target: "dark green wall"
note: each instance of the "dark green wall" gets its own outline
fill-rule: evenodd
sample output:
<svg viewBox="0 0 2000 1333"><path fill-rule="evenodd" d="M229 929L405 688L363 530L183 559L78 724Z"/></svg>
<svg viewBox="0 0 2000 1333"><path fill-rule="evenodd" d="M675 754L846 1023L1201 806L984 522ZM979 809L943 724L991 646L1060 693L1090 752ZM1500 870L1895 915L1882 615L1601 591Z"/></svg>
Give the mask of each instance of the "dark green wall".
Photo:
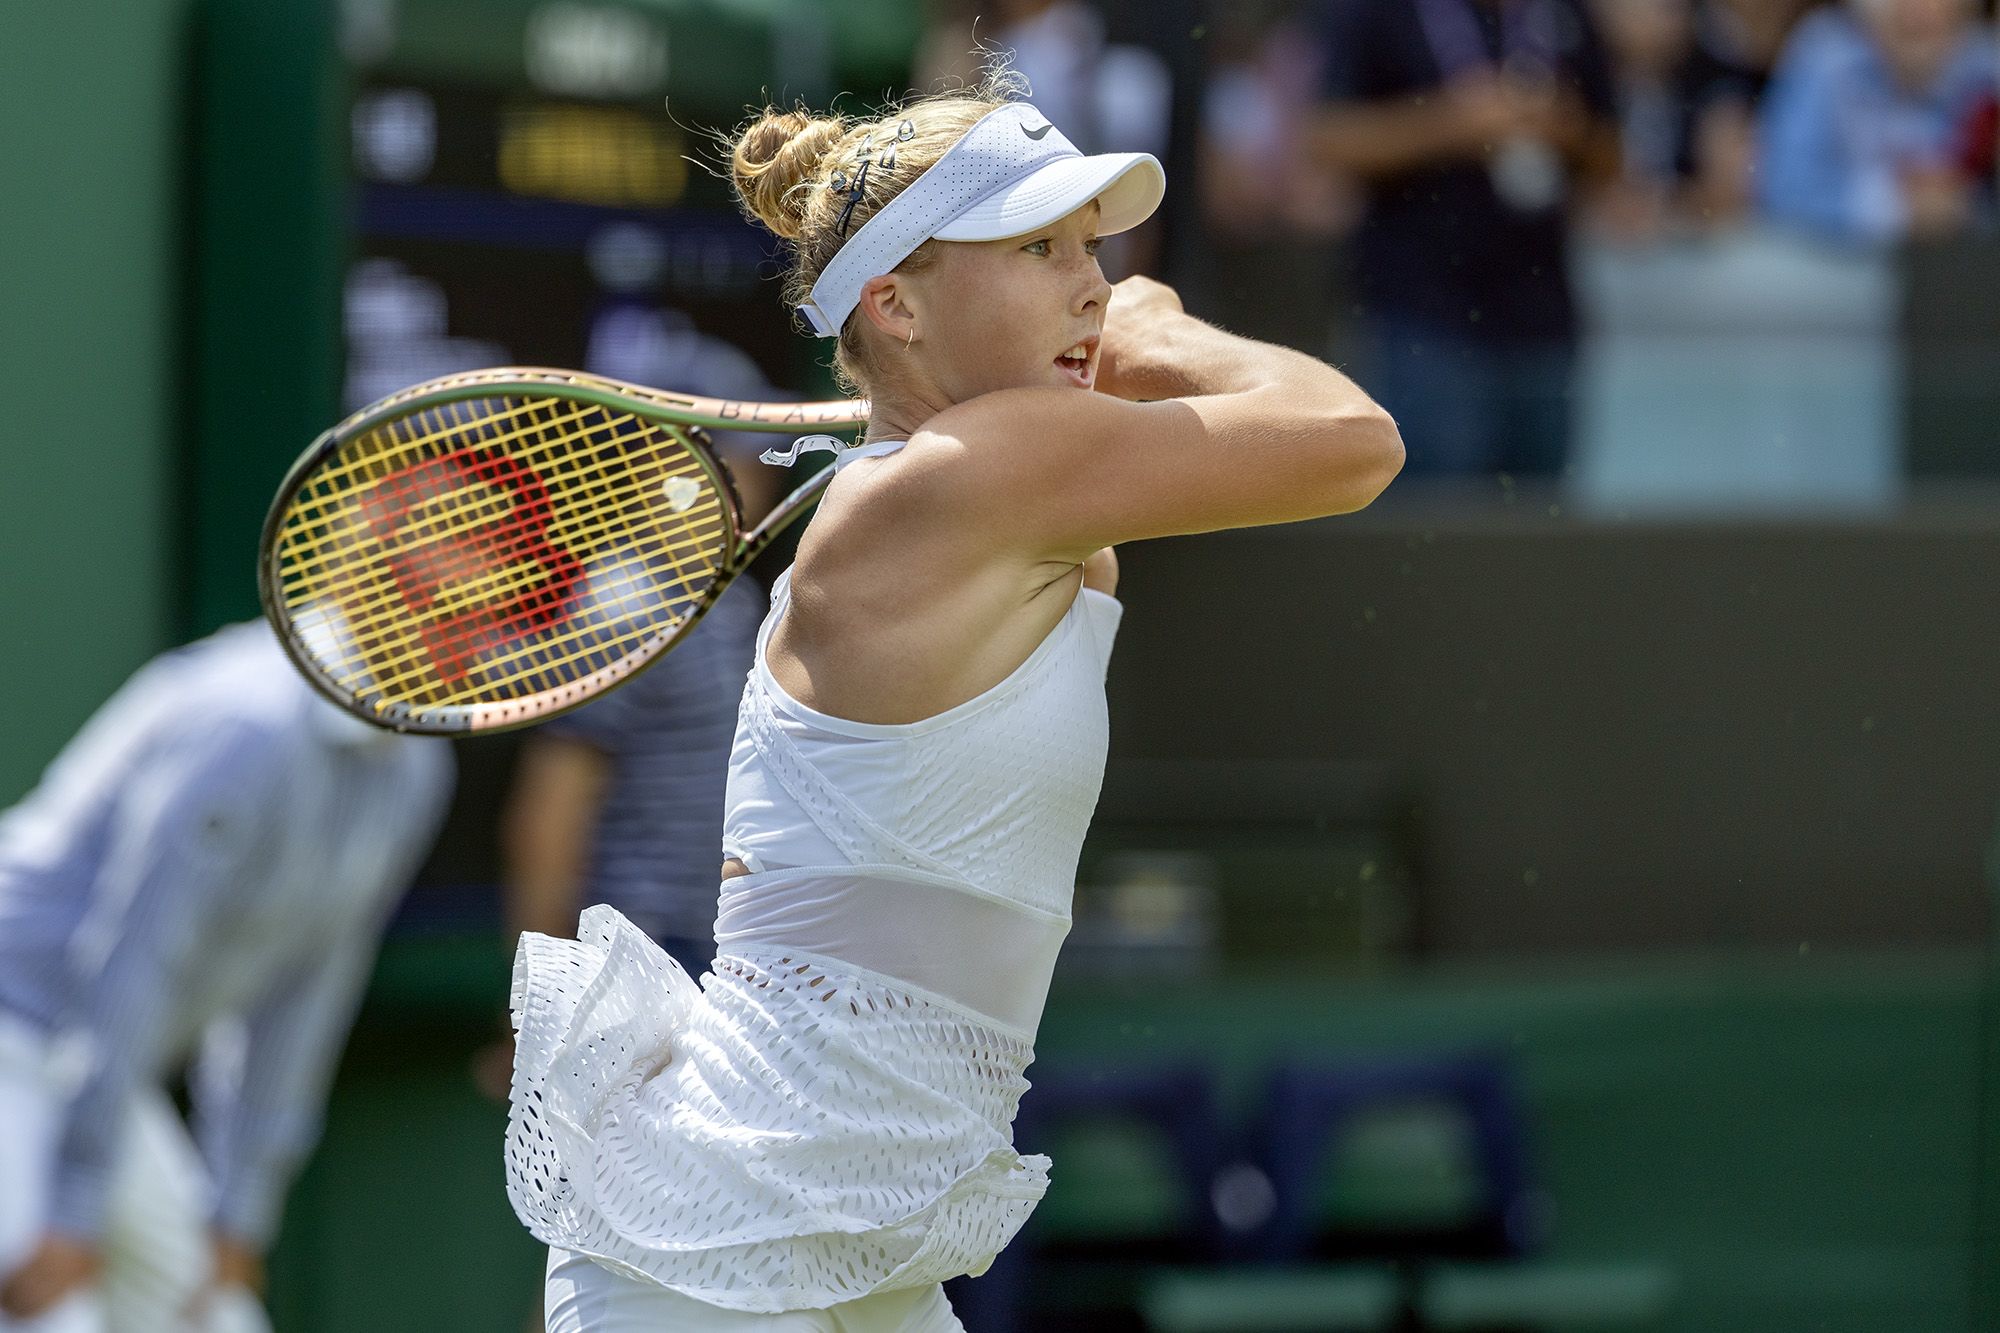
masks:
<svg viewBox="0 0 2000 1333"><path fill-rule="evenodd" d="M1406 500L1350 519L1145 543L1120 552L1126 615L1110 675L1114 768L1135 760L1363 761L1409 776L1423 797L1428 840L1421 912L1428 946L1445 954L1504 954L1754 946L1784 949L1984 944L1988 915L1980 861L2000 805L2000 718L1992 683L2000 651L2000 524L1964 500L1916 504L1902 520L1662 524L1573 521L1524 498L1514 511L1447 511Z"/></svg>
<svg viewBox="0 0 2000 1333"><path fill-rule="evenodd" d="M185 501L176 535L186 577L179 606L186 630L203 633L221 623L258 614L255 574L256 541L271 497L295 456L338 417L341 361L341 283L346 241L343 141L345 85L338 59L331 0L202 0L193 52L198 82L189 165L192 303Z"/></svg>
<svg viewBox="0 0 2000 1333"><path fill-rule="evenodd" d="M6 39L0 46L0 318L0 644L0 804L18 795L91 709L170 635L168 533L177 356L177 181L185 87L182 41L190 0L15 0L6 8Z"/></svg>

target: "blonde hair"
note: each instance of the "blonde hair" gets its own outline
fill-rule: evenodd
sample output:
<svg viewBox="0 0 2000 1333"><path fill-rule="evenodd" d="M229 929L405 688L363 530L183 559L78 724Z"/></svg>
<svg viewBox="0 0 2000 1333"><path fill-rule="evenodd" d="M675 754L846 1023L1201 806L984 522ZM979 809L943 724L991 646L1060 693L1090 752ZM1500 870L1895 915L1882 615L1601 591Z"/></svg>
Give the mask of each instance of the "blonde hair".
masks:
<svg viewBox="0 0 2000 1333"><path fill-rule="evenodd" d="M801 105L788 111L767 107L734 135L731 145L731 183L745 213L791 244L792 258L782 297L788 309L803 302L835 253L878 211L946 153L976 122L1025 91L1019 75L998 67L962 91L917 96L885 107L873 116L816 115ZM859 334L862 321L850 321L837 340L834 369L844 391L865 391L877 370ZM919 271L933 260L935 243L928 240L896 267L899 272ZM862 177L861 193L848 208L856 177ZM859 170L865 152L868 164L864 178Z"/></svg>

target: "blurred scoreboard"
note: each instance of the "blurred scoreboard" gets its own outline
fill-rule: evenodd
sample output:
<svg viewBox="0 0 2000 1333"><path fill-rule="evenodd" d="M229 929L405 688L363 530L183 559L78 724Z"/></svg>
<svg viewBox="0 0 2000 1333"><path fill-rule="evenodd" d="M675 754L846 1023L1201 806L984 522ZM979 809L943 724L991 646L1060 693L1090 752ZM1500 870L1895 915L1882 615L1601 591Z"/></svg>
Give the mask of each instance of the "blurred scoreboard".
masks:
<svg viewBox="0 0 2000 1333"><path fill-rule="evenodd" d="M919 0L199 0L189 235L190 321L182 517L187 558L177 629L188 634L255 613L254 542L264 508L290 460L343 413L422 378L483 365L524 364L577 368L676 389L732 397L824 395L823 344L797 336L780 302L781 245L736 210L726 181L726 133L764 102L826 105L843 88L865 103L903 90L920 20Z"/></svg>
<svg viewBox="0 0 2000 1333"><path fill-rule="evenodd" d="M736 125L765 89L822 98L833 81L830 6L617 6L556 0L525 6L468 5L462 0L347 0L340 37L350 90L345 154L354 229L343 280L343 407L354 408L418 379L477 366L516 363L574 367L696 392L756 397L768 383L795 384L810 368L809 345L793 336L775 298L782 257L774 239L738 214L720 172L724 151L712 131Z"/></svg>

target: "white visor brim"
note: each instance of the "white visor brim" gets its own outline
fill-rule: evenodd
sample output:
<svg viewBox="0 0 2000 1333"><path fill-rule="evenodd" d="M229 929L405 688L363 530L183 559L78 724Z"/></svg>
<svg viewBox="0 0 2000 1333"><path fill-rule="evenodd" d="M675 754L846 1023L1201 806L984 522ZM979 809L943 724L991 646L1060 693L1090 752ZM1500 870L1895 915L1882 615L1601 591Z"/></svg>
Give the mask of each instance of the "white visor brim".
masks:
<svg viewBox="0 0 2000 1333"><path fill-rule="evenodd" d="M1050 224L1097 199L1101 206L1098 235L1112 235L1138 226L1156 210L1165 193L1164 171L1157 159L1147 153L1110 153L1055 159L989 195L932 233L936 239L951 241L987 241L1014 237Z"/></svg>

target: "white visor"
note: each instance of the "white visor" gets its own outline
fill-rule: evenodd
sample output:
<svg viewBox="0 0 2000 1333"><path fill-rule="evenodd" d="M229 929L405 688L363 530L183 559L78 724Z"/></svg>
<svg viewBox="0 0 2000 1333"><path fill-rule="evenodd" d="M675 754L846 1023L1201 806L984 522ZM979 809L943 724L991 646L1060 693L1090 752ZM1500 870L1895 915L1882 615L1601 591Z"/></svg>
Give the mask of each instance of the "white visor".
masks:
<svg viewBox="0 0 2000 1333"><path fill-rule="evenodd" d="M979 120L936 162L880 210L843 244L798 309L820 337L838 337L867 280L890 272L926 240L979 241L1011 238L1054 222L1095 199L1101 204L1100 236L1126 231L1144 221L1157 207L1164 194L1164 173L1157 159L1147 153L1082 154L1029 103L1009 103ZM890 145L864 145L863 160L878 160ZM859 161L845 169L850 178Z"/></svg>

